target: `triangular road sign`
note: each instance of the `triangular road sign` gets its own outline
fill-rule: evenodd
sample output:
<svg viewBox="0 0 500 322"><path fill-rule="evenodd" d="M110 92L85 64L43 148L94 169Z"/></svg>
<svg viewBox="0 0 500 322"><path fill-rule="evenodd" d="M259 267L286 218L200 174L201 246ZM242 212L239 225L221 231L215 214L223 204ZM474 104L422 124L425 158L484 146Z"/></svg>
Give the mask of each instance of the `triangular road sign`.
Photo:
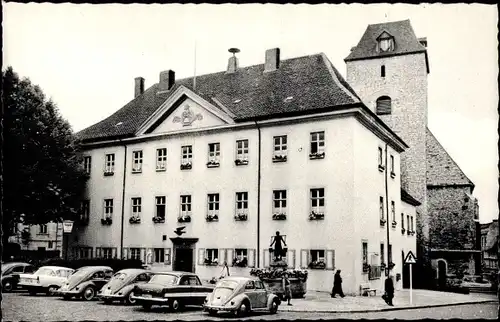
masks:
<svg viewBox="0 0 500 322"><path fill-rule="evenodd" d="M406 265L407 264L416 264L416 260L417 260L415 256L412 252L413 251L409 251L406 256L404 261Z"/></svg>

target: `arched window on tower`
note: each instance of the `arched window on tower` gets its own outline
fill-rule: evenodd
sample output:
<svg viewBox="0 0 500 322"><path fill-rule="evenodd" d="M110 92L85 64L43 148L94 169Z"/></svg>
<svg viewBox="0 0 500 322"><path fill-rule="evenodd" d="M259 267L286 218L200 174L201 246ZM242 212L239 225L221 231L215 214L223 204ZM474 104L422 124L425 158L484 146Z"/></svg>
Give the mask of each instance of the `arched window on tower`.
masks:
<svg viewBox="0 0 500 322"><path fill-rule="evenodd" d="M387 115L391 114L391 98L387 96L380 96L376 101L376 114L379 115Z"/></svg>

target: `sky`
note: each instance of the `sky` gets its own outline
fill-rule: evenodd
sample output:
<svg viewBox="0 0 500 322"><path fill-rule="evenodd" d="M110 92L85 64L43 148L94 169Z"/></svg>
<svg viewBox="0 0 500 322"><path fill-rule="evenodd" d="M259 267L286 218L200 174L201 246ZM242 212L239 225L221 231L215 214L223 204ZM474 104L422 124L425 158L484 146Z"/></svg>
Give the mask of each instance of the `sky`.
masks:
<svg viewBox="0 0 500 322"><path fill-rule="evenodd" d="M467 4L389 5L385 4L319 5L230 4L222 5L149 5L33 4L3 3L3 65L12 67L22 77L27 77L56 103L62 116L69 121L74 131L79 131L107 117L134 98L134 77L145 77L146 88L158 82L160 70L174 69L177 79L198 75L226 70L230 47L238 47L241 51L238 55L240 67L264 63L265 49L280 47L282 59L304 56L323 52L345 78L346 69L344 59L358 42L369 24L409 19L417 37L427 37L430 72L428 76L428 126L443 146L476 186L474 194L479 200L480 222L488 222L498 217L498 153L497 149L498 105L497 9L495 5Z"/></svg>

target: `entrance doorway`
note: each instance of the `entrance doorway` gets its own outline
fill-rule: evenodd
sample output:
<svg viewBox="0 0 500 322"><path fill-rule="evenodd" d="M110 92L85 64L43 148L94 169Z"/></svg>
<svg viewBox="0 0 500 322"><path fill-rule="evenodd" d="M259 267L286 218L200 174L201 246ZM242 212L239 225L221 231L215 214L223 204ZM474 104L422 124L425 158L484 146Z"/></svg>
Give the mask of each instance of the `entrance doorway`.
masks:
<svg viewBox="0 0 500 322"><path fill-rule="evenodd" d="M174 238L170 238L173 243L173 271L195 272L195 264L194 255L195 245L199 238L185 238L178 237Z"/></svg>

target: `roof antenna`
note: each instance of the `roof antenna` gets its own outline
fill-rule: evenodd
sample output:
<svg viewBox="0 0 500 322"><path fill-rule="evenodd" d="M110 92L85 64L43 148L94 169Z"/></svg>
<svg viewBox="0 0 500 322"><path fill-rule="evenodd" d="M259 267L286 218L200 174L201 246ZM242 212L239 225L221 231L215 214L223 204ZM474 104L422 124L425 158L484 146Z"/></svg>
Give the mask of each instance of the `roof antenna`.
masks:
<svg viewBox="0 0 500 322"><path fill-rule="evenodd" d="M197 43L195 39L194 52L194 69L193 86L193 91L196 91L196 47Z"/></svg>

